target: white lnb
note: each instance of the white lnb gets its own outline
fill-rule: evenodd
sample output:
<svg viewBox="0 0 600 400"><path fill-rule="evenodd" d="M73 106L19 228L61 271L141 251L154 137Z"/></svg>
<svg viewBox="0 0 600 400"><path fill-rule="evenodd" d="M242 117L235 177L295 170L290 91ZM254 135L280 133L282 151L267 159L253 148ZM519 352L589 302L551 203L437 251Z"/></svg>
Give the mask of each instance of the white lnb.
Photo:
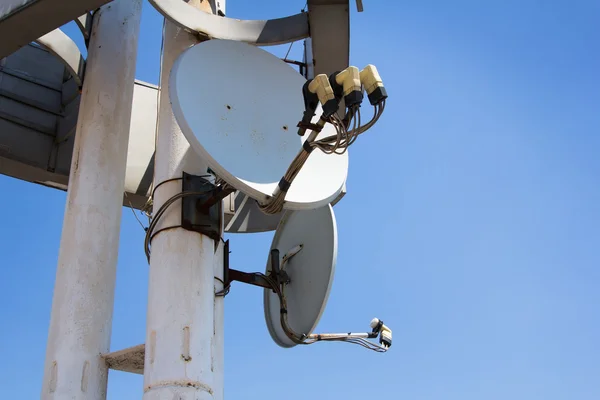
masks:
<svg viewBox="0 0 600 400"><path fill-rule="evenodd" d="M362 90L360 75L358 68L353 66L350 66L344 70L337 75L335 79L337 84L343 85L343 95L346 96L352 92L355 91L361 92Z"/></svg>
<svg viewBox="0 0 600 400"><path fill-rule="evenodd" d="M384 330L388 330L391 331L381 320L377 318L373 318L370 324L371 328L375 330L376 328L378 333Z"/></svg>
<svg viewBox="0 0 600 400"><path fill-rule="evenodd" d="M373 318L370 323L370 327L373 329L375 329L379 323L381 321L377 318Z"/></svg>
<svg viewBox="0 0 600 400"><path fill-rule="evenodd" d="M382 330L380 334L380 343L386 348L387 348L391 347L392 341L392 331L389 329L384 325Z"/></svg>
<svg viewBox="0 0 600 400"><path fill-rule="evenodd" d="M385 325L379 318L375 318L371 321L370 325L374 332L375 333L379 333L380 339L380 343L386 348L391 347L392 341L392 330Z"/></svg>

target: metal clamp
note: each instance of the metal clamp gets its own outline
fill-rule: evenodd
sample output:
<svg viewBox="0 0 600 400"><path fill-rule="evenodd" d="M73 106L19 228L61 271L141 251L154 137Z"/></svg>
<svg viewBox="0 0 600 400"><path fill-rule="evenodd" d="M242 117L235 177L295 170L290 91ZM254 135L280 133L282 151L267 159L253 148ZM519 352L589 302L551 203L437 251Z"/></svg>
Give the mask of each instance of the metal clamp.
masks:
<svg viewBox="0 0 600 400"><path fill-rule="evenodd" d="M184 172L182 180L182 192L197 192L202 194L186 196L182 198L181 219L181 227L187 230L198 232L210 237L216 241L220 241L222 234L222 223L221 219L222 211L222 204L221 200L234 191L236 190L228 187L216 186L205 178L201 176L192 175Z"/></svg>

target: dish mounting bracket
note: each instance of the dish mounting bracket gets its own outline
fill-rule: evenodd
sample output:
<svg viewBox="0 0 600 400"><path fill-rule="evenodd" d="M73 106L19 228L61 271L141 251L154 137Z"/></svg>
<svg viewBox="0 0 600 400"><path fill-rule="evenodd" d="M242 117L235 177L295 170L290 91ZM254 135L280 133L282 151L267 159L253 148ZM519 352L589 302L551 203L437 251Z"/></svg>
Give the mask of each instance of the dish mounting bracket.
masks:
<svg viewBox="0 0 600 400"><path fill-rule="evenodd" d="M272 282L278 285L289 282L289 277L285 272L280 270L279 265L279 250L275 249L271 250L271 270L269 276L259 273L248 273L229 268L229 240L224 242L224 260L223 265L224 269L223 274L224 279L225 295L230 287L230 286L233 281L240 282L264 288L273 290Z"/></svg>
<svg viewBox="0 0 600 400"><path fill-rule="evenodd" d="M216 242L215 247L217 246L222 234L222 223L221 219L222 211L222 200L236 189L228 187L216 186L204 177L190 174L183 172L182 183L182 192L197 192L200 194L185 196L182 198L181 219L181 224L184 229L201 233L212 238Z"/></svg>

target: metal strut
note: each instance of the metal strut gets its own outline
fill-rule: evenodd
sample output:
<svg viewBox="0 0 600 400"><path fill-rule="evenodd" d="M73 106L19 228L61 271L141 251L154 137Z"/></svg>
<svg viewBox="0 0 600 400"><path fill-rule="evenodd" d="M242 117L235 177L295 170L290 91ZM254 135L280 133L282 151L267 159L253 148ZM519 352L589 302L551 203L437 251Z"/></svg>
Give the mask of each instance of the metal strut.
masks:
<svg viewBox="0 0 600 400"><path fill-rule="evenodd" d="M275 293L275 288L280 286L282 282L285 283L291 282L286 272L280 270L279 251L278 249L272 249L270 258L271 262L271 270L268 276L261 273L249 273L229 268L229 240L224 242L224 260L223 265L224 269L223 273L224 281L224 288L228 289L232 282L236 281L251 285L273 290Z"/></svg>
<svg viewBox="0 0 600 400"><path fill-rule="evenodd" d="M244 283L269 289L273 289L271 283L263 276L257 274L249 273L244 272L236 270L229 270L228 279L229 277L229 285L233 281L243 282Z"/></svg>
<svg viewBox="0 0 600 400"><path fill-rule="evenodd" d="M268 275L260 273L248 273L229 268L229 240L224 241L223 279L224 289L216 293L217 296L227 296L232 281L236 281L272 290L280 296L280 311L282 327L290 339L299 344L310 344L322 341L341 341L360 345L368 349L378 352L385 352L391 347L392 339L392 332L380 319L374 318L371 322L372 331L363 333L352 333L297 334L292 331L287 322L287 311L283 294L283 285L288 284L290 279L286 272L280 268L279 249L272 249L270 253L271 270ZM283 262L292 257L302 249L302 245L298 245L284 256ZM365 339L375 339L379 337L379 346Z"/></svg>

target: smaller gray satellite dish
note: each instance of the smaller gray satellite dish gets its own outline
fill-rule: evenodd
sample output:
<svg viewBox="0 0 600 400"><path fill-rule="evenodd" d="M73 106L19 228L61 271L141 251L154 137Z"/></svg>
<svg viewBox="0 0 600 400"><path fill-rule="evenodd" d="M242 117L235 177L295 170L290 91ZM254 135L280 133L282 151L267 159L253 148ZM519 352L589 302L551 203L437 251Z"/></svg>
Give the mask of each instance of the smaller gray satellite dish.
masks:
<svg viewBox="0 0 600 400"><path fill-rule="evenodd" d="M289 283L285 284L283 289L287 303L287 319L289 327L298 334L310 334L316 327L325 308L333 279L337 255L337 230L334 212L330 204L317 209L297 211L286 211L279 224L270 249L278 249L280 270L286 273L289 278ZM279 346L288 348L297 345L286 334L281 324L279 296L270 289L264 289L264 309L267 326L272 338ZM267 263L267 276L271 269L271 261L270 256Z"/></svg>

